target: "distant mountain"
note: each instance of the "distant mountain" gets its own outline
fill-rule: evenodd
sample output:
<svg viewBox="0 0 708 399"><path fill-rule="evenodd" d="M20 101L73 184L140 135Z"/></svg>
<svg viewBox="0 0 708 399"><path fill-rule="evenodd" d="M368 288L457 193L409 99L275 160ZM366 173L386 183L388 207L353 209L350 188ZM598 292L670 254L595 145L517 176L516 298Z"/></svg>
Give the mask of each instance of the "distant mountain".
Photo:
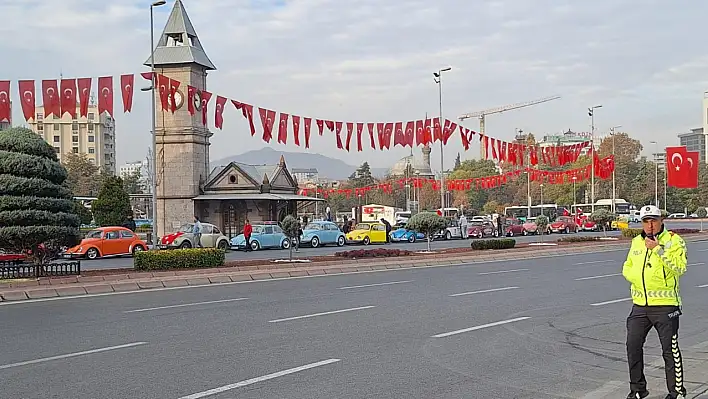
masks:
<svg viewBox="0 0 708 399"><path fill-rule="evenodd" d="M287 152L277 151L268 147L217 160L212 162L212 166L225 165L233 161L251 165L272 164L276 164L279 162L281 155L284 156L289 170L297 168L314 168L318 170L320 177L338 180L346 179L356 170L358 166L353 166L346 163L341 160L332 158L319 154L310 154L294 152ZM388 172L388 168L371 168L373 176L382 177Z"/></svg>

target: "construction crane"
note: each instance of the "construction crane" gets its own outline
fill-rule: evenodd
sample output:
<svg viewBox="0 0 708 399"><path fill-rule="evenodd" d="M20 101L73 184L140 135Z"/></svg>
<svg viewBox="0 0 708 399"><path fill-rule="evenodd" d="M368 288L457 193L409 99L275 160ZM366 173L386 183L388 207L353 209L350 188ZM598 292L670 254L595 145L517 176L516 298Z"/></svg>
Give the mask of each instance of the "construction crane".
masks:
<svg viewBox="0 0 708 399"><path fill-rule="evenodd" d="M479 117L480 127L479 135L485 135L485 116L503 112L527 107L562 98L559 96L552 96L531 101L512 104L480 111L465 114L459 117L460 121L475 117Z"/></svg>

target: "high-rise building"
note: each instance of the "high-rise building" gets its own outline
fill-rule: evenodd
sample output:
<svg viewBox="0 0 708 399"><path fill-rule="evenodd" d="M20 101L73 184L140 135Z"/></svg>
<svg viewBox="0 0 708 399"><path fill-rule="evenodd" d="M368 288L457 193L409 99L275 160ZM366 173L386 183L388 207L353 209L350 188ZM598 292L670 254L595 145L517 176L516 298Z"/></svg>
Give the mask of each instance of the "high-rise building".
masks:
<svg viewBox="0 0 708 399"><path fill-rule="evenodd" d="M61 118L54 115L45 118L43 106L37 106L35 117L28 122L32 130L44 138L46 142L53 146L61 162L67 153L85 154L90 161L108 173L115 175L116 171L115 130L115 120L107 113L99 114L97 105L90 105L86 117L80 117L77 106L77 118L73 119L66 112Z"/></svg>
<svg viewBox="0 0 708 399"><path fill-rule="evenodd" d="M140 175L139 182L143 193L149 193L151 192L149 183L148 179L149 173L149 164L147 160L142 161L128 162L121 166L118 173L120 177L124 178L131 175L136 174L136 173Z"/></svg>
<svg viewBox="0 0 708 399"><path fill-rule="evenodd" d="M708 152L708 138L705 136L708 136L708 92L704 92L704 95L702 107L702 111L703 117L702 115L703 125L701 131L703 138L703 147L701 151L700 150L701 154L700 158L703 162L708 163L708 158L705 156Z"/></svg>
<svg viewBox="0 0 708 399"><path fill-rule="evenodd" d="M6 120L2 119L4 120L0 120L0 131L7 129L10 127L11 127L11 120ZM10 102L10 116L12 113L12 102Z"/></svg>
<svg viewBox="0 0 708 399"><path fill-rule="evenodd" d="M693 128L691 132L678 135L680 142L680 146L684 146L689 151L695 151L699 152L699 161L704 163L708 163L708 161L706 158L706 136L704 133L704 128Z"/></svg>

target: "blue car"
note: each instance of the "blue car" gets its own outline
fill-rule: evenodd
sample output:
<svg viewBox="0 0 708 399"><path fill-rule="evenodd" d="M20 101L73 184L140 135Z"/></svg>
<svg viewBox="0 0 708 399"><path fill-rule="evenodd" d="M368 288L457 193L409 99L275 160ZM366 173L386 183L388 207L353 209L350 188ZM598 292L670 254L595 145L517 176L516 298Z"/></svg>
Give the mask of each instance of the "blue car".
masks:
<svg viewBox="0 0 708 399"><path fill-rule="evenodd" d="M305 226L301 240L301 245L308 245L314 248L324 245L335 244L340 247L344 245L346 241L345 236L336 223L325 221L315 221L317 222L312 222Z"/></svg>
<svg viewBox="0 0 708 399"><path fill-rule="evenodd" d="M250 240L250 248L255 251L261 249L288 249L291 242L287 238L282 229L278 226L276 222L270 222L262 224L252 224L252 234ZM230 240L231 249L236 250L242 250L246 249L245 237L242 233Z"/></svg>
<svg viewBox="0 0 708 399"><path fill-rule="evenodd" d="M391 242L401 242L406 241L412 243L418 240L425 240L425 234L421 233L411 230L404 228L399 228L399 229L392 231L390 235Z"/></svg>

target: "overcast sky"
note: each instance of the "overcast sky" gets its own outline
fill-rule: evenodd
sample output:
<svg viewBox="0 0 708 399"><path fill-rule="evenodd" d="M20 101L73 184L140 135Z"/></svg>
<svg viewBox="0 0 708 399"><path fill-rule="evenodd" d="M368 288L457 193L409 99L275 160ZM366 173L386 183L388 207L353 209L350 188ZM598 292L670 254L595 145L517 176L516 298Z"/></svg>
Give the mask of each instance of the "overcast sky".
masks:
<svg viewBox="0 0 708 399"><path fill-rule="evenodd" d="M702 95L708 88L708 62L704 35L699 34L708 11L708 2L687 2L619 0L435 0L184 0L185 7L209 57L219 69L209 75L208 87L213 93L283 112L333 120L370 122L418 119L438 112L437 89L431 73L444 65L454 68L443 76L444 114L452 120L461 114L558 94L561 100L487 117L487 135L512 140L516 128L539 135L567 130L590 131L586 107L602 104L595 117L597 132L604 133L617 124L648 147L651 140L658 140L660 145L678 145L677 134L702 125ZM15 121L23 121L15 84L18 79L42 79L112 75L143 72L149 52L149 0L0 0L0 79L11 79ZM150 143L149 95L137 91L132 114L116 113L118 163L144 158ZM231 107L226 107L224 131L213 129L211 160L263 147L265 143L249 134L247 122ZM410 150L398 148L383 156L370 150L348 153L337 150L334 135L313 136L311 150L357 165L367 159L373 166L387 166ZM155 10L155 35L160 33L174 1L168 0L168 4ZM446 167L451 166L456 153L463 151L457 135L445 149ZM288 145L269 144L273 148L300 151L290 140ZM478 122L470 119L465 126L478 131ZM434 167L440 164L437 146L433 152ZM477 146L461 158L477 157ZM115 109L123 110L118 95Z"/></svg>

